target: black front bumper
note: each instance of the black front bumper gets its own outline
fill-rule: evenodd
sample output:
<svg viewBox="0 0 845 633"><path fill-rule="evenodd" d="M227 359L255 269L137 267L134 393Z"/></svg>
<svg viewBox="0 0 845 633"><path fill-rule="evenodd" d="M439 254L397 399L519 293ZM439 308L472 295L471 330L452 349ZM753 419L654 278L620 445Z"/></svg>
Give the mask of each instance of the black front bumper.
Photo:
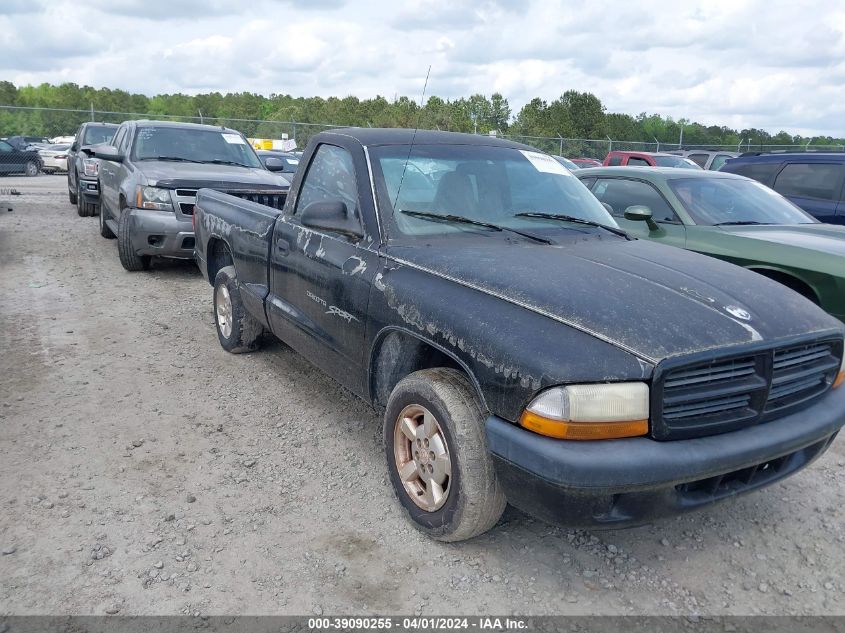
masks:
<svg viewBox="0 0 845 633"><path fill-rule="evenodd" d="M93 180L84 178L79 178L79 190L85 202L92 204L99 204L100 194L99 184L97 180Z"/></svg>
<svg viewBox="0 0 845 633"><path fill-rule="evenodd" d="M487 442L495 463L498 477L510 503L528 513L550 522L573 527L625 527L688 511L774 483L798 471L823 453L845 423L845 387L826 395L803 411L757 426L719 435L693 439L660 442L647 438L579 442L553 439L536 434L494 416L486 421Z"/></svg>

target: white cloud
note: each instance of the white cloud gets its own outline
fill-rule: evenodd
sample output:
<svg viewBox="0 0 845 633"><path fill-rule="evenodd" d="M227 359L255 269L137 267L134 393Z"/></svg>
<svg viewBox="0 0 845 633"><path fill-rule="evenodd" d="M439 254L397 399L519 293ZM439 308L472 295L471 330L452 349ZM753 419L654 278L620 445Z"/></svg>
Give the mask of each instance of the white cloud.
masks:
<svg viewBox="0 0 845 633"><path fill-rule="evenodd" d="M256 0L244 5L225 0L89 0L2 0L0 8L0 78L19 84L66 81L146 93L219 91L362 97L404 95L418 99L428 65L433 65L427 93L449 98L499 91L509 99L514 112L535 95L550 101L569 89L594 92L611 112L654 113L706 123L841 136L845 110L845 9L827 0L737 0L622 2L607 0L574 4L563 0L412 0L404 4L379 0L360 4L341 0Z"/></svg>

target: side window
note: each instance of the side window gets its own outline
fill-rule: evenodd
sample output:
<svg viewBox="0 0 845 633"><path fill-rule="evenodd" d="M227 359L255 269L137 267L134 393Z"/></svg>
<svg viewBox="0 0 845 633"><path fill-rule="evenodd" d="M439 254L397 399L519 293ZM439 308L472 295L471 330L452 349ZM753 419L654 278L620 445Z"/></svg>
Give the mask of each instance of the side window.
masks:
<svg viewBox="0 0 845 633"><path fill-rule="evenodd" d="M125 135L126 127L121 126L116 133L112 141L113 146L120 150L120 145Z"/></svg>
<svg viewBox="0 0 845 633"><path fill-rule="evenodd" d="M717 154L714 158L710 166L709 170L720 170L727 160L731 159L732 156L724 154Z"/></svg>
<svg viewBox="0 0 845 633"><path fill-rule="evenodd" d="M708 154L697 153L695 154L690 154L686 157L691 160L704 169L708 158Z"/></svg>
<svg viewBox="0 0 845 633"><path fill-rule="evenodd" d="M618 155L616 155L611 157L609 162L609 166L620 166L622 163L622 157Z"/></svg>
<svg viewBox="0 0 845 633"><path fill-rule="evenodd" d="M0 141L0 152L7 153L9 153L13 151L13 147L11 145L4 141Z"/></svg>
<svg viewBox="0 0 845 633"><path fill-rule="evenodd" d="M634 205L643 205L649 207L652 211L654 220L658 222L680 223L669 205L659 192L650 184L640 181L621 179L599 179L593 188L593 192L600 202L608 204L612 209L611 213L616 217L623 218L625 209Z"/></svg>
<svg viewBox="0 0 845 633"><path fill-rule="evenodd" d="M629 166L651 166L645 159L637 157L629 157L627 164Z"/></svg>
<svg viewBox="0 0 845 633"><path fill-rule="evenodd" d="M780 163L766 162L748 162L748 163L736 165L726 170L727 171L748 177L770 186L772 178L779 168Z"/></svg>
<svg viewBox="0 0 845 633"><path fill-rule="evenodd" d="M122 137L119 141L119 145L116 145L121 153L128 154L130 149L131 135L130 129L128 126L123 128L123 133Z"/></svg>
<svg viewBox="0 0 845 633"><path fill-rule="evenodd" d="M587 178L582 178L580 179L583 185L584 184L588 189L592 189L592 188L595 183L597 179L596 177L585 177Z"/></svg>
<svg viewBox="0 0 845 633"><path fill-rule="evenodd" d="M358 207L357 190L352 159L351 155L345 150L337 146L322 144L318 148L303 178L294 214L298 215L307 205L315 202L331 200L340 200L346 203L349 213L356 216Z"/></svg>
<svg viewBox="0 0 845 633"><path fill-rule="evenodd" d="M835 164L807 163L790 163L785 166L777 176L773 188L784 196L811 198L822 200L837 200L844 166Z"/></svg>

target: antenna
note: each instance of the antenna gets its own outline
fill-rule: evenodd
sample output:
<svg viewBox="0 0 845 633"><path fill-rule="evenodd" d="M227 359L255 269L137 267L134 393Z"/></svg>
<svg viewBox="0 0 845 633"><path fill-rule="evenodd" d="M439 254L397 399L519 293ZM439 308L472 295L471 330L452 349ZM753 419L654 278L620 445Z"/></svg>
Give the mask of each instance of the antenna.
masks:
<svg viewBox="0 0 845 633"><path fill-rule="evenodd" d="M417 124L414 130L406 159L404 164L399 186L398 186L395 198L392 204L393 209L391 216L395 215L395 207L398 201L407 167L412 151L415 139L415 137L420 125L423 108L423 104L431 69L431 65L430 65L427 72L420 102L420 111L418 117Z"/></svg>

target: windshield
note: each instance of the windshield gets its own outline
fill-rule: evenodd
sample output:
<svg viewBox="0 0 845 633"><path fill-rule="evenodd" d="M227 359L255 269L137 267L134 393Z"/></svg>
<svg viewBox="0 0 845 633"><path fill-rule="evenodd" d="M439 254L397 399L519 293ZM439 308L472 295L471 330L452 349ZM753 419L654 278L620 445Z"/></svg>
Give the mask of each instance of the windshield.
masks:
<svg viewBox="0 0 845 633"><path fill-rule="evenodd" d="M606 210L581 182L552 157L539 152L481 145L414 145L410 154L408 145L377 146L370 150L381 173L376 179L383 211L392 207L392 225L403 235L424 236L486 231L478 226L464 222L438 222L406 212L425 212L430 214L451 215L510 228L533 231L566 229L583 232L608 233L600 229L559 219L522 216L517 214L532 213L564 215L612 227L618 226Z"/></svg>
<svg viewBox="0 0 845 633"><path fill-rule="evenodd" d="M116 128L112 128L97 126L90 126L86 128L83 141L83 145L93 145L110 142L116 132Z"/></svg>
<svg viewBox="0 0 845 633"><path fill-rule="evenodd" d="M695 222L702 225L733 224L797 224L812 223L816 221L775 191L753 180L752 179L714 178L686 178L672 179L668 181L670 187Z"/></svg>
<svg viewBox="0 0 845 633"><path fill-rule="evenodd" d="M263 168L253 149L239 133L222 130L210 130L194 128L168 127L151 127L138 128L133 148L135 160L170 160L207 163L233 164L253 168Z"/></svg>
<svg viewBox="0 0 845 633"><path fill-rule="evenodd" d="M657 166L678 168L701 169L701 167L691 160L677 156L654 156L654 159Z"/></svg>

